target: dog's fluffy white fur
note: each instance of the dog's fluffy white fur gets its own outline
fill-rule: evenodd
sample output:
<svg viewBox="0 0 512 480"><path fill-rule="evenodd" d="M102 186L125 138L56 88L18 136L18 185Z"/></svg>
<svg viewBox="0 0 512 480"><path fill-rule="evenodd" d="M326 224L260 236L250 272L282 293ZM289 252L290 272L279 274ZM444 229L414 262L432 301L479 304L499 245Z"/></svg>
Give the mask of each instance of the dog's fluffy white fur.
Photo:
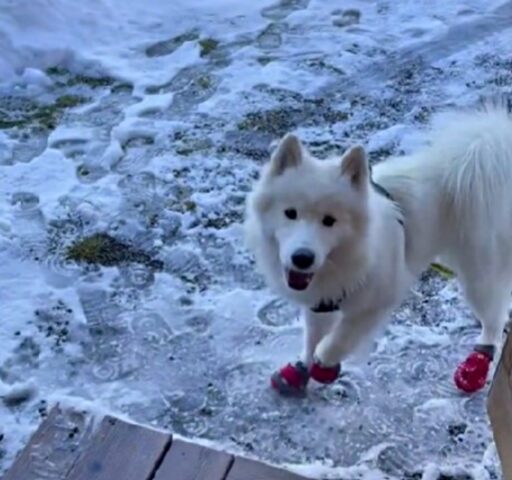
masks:
<svg viewBox="0 0 512 480"><path fill-rule="evenodd" d="M268 283L276 292L303 307L305 337L302 361L310 365L314 356L323 364L331 365L342 361L366 340L373 338L376 330L400 303L419 274L436 258L456 272L467 300L483 327L478 344L498 346L507 317L512 282L512 118L503 104L488 105L483 108L470 111L446 113L438 117L429 131L427 146L413 155L388 159L374 166L372 178L392 195L393 201L376 190L371 182L368 163L363 147L351 148L341 159L319 160L311 156L295 135L289 133L281 140L269 163L265 165L248 198L245 223L247 243ZM341 312L315 313L311 308L328 300L341 301Z"/></svg>

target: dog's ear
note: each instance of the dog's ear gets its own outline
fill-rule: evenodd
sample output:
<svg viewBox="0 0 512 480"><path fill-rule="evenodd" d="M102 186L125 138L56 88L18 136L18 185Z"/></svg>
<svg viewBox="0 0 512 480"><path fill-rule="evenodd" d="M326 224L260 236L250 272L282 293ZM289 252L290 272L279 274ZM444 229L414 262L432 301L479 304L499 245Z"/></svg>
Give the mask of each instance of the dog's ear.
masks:
<svg viewBox="0 0 512 480"><path fill-rule="evenodd" d="M367 184L369 175L369 167L365 151L362 146L355 146L346 152L343 156L341 162L341 175L348 177L352 185L357 188L362 188Z"/></svg>
<svg viewBox="0 0 512 480"><path fill-rule="evenodd" d="M287 169L291 167L297 167L302 162L303 152L301 143L297 136L289 133L283 137L283 138L273 153L271 159L270 171L272 175L280 175Z"/></svg>

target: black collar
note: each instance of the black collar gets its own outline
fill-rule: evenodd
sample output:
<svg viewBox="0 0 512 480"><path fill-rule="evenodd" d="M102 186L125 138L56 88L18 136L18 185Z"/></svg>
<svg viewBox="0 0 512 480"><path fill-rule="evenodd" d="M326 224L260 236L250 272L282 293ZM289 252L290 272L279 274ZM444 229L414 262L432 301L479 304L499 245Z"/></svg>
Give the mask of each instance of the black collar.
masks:
<svg viewBox="0 0 512 480"><path fill-rule="evenodd" d="M342 294L338 299L334 300L322 300L315 306L311 307L311 311L315 313L328 313L340 310L340 305L344 302L348 295L347 291L344 290ZM372 177L371 172L371 166L369 166L370 178L370 182L375 191L388 199L396 204L395 200L388 190L381 185L375 182ZM398 217L397 218L398 223L403 227L404 225L402 218Z"/></svg>
<svg viewBox="0 0 512 480"><path fill-rule="evenodd" d="M327 313L336 311L340 310L340 306L347 296L346 292L344 292L342 297L335 301L333 300L323 300L315 306L311 308L311 311L315 313Z"/></svg>

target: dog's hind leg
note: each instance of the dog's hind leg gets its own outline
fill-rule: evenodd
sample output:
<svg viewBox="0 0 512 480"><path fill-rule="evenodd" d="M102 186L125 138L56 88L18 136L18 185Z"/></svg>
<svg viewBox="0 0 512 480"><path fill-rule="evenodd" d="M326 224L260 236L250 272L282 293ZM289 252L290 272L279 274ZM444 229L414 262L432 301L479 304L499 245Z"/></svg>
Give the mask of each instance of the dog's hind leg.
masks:
<svg viewBox="0 0 512 480"><path fill-rule="evenodd" d="M503 332L508 319L511 279L509 273L497 268L493 273L488 265L479 271L475 269L470 272L460 272L462 285L465 297L481 324L481 332L473 351L458 367L455 373L454 378L457 387L467 393L472 393L479 390L485 386L490 367L495 351L501 345Z"/></svg>

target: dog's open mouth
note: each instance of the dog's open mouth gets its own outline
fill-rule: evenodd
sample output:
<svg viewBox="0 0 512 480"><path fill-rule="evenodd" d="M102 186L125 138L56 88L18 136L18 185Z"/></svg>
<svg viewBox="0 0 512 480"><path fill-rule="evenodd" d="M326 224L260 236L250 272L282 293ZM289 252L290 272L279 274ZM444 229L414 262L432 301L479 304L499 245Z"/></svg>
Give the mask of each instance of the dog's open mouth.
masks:
<svg viewBox="0 0 512 480"><path fill-rule="evenodd" d="M307 289L313 278L314 274L310 273L299 272L294 270L287 270L286 274L288 286L292 289L301 291Z"/></svg>

